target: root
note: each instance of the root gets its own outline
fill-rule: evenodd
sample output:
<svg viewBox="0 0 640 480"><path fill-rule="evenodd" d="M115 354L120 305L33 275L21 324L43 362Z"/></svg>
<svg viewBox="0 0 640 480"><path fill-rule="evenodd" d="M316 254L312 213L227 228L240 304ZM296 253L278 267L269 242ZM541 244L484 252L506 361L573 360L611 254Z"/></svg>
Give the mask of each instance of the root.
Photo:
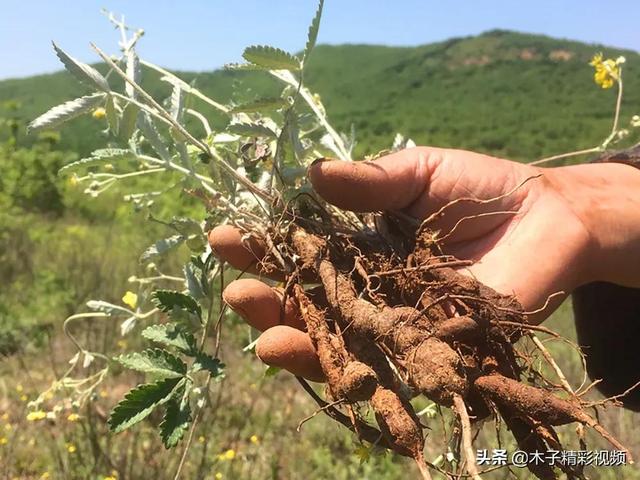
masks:
<svg viewBox="0 0 640 480"><path fill-rule="evenodd" d="M568 382L564 374L551 355L542 342L533 334L529 334L529 337L540 351L546 360L551 366L560 380L563 387L568 394L575 398L575 393L574 391Z"/></svg>
<svg viewBox="0 0 640 480"><path fill-rule="evenodd" d="M586 413L580 404L574 401L563 400L541 389L529 386L500 375L491 375L478 378L474 384L480 391L490 397L493 402L508 405L523 417L529 417L546 425L561 425L574 422L580 422L592 428L596 431L615 448L624 452L630 463L634 463L630 451L614 437L594 419Z"/></svg>
<svg viewBox="0 0 640 480"><path fill-rule="evenodd" d="M314 418L315 416L329 408L331 408L344 402L343 398L338 400L327 404L322 406L317 409L310 415L306 417L299 422L297 427L296 432L300 433L303 425L308 421Z"/></svg>
<svg viewBox="0 0 640 480"><path fill-rule="evenodd" d="M278 226L263 233L266 256L263 265L286 279L286 291L297 303L326 379L326 401L321 399L303 380L299 381L320 407L311 415L300 422L299 427L322 411L356 433L360 439L415 459L423 478L430 479L430 467L450 476L457 476L425 461L423 427L408 398L420 394L435 402L440 413L442 405L453 409L459 419L462 449L469 478L481 479L472 444L472 426L493 414L497 420L504 420L522 450L530 452L562 448L553 426L575 422L592 428L633 461L627 449L584 410L589 406L580 397L587 391L574 390L547 348L533 333L543 333L579 347L545 327L526 323L527 316L544 311L556 294L550 296L540 309L526 313L513 297L503 295L454 269L468 266L470 262L442 254L437 235L426 227L444 212L444 208L418 226L405 216L387 213L340 216L309 201L304 206L317 214L294 215L288 223L281 214ZM535 369L533 351L515 347L522 337L529 337L561 382L557 386ZM528 466L535 476L544 480L557 478L552 466L542 463ZM363 421L360 410L368 405L373 410L379 430ZM581 473L565 465L561 466L569 478L581 477ZM570 398L559 398L550 391L561 387ZM480 203L495 201L501 199L460 199ZM364 230L354 231L357 219L365 225ZM305 293L304 282L318 285Z"/></svg>
<svg viewBox="0 0 640 480"><path fill-rule="evenodd" d="M453 395L453 405L460 421L462 432L462 442L466 460L466 468L469 475L473 480L482 480L477 468L475 453L472 444L471 429L470 420L464 400L460 395Z"/></svg>

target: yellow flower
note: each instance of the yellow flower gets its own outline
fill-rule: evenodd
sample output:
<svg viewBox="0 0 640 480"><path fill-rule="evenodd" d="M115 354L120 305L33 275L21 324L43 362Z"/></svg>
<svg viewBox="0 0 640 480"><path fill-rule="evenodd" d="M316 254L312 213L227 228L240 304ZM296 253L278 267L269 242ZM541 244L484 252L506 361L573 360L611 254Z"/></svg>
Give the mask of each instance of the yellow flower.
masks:
<svg viewBox="0 0 640 480"><path fill-rule="evenodd" d="M123 349L125 349L127 346L127 342L124 340L118 340L117 343L118 348Z"/></svg>
<svg viewBox="0 0 640 480"><path fill-rule="evenodd" d="M30 421L37 421L45 419L47 415L45 411L41 410L37 410L39 411L34 411L30 412L27 416L27 420Z"/></svg>
<svg viewBox="0 0 640 480"><path fill-rule="evenodd" d="M8 413L4 413L1 417L1 419L5 421L9 419L9 415Z"/></svg>
<svg viewBox="0 0 640 480"><path fill-rule="evenodd" d="M215 479L217 480L221 480L223 477L223 476L221 472L217 472L215 475Z"/></svg>
<svg viewBox="0 0 640 480"><path fill-rule="evenodd" d="M232 460L235 458L236 452L232 449L228 449L223 453L218 455L219 460Z"/></svg>
<svg viewBox="0 0 640 480"><path fill-rule="evenodd" d="M365 445L361 445L356 448L356 449L354 453L359 458L360 462L360 464L363 464L369 461L371 454L371 449Z"/></svg>
<svg viewBox="0 0 640 480"><path fill-rule="evenodd" d="M5 428L6 431L11 431L13 427L12 426L12 425L8 423L9 424L6 424L4 428Z"/></svg>
<svg viewBox="0 0 640 480"><path fill-rule="evenodd" d="M17 384L15 388L18 393L22 393L24 389L22 385L21 384Z"/></svg>
<svg viewBox="0 0 640 480"><path fill-rule="evenodd" d="M73 187L77 186L79 182L78 180L78 176L75 174L68 178L70 179L68 181L70 186Z"/></svg>
<svg viewBox="0 0 640 480"><path fill-rule="evenodd" d="M105 117L106 116L106 112L105 108L99 107L100 108L96 108L92 113L93 118L97 119L101 119Z"/></svg>
<svg viewBox="0 0 640 480"><path fill-rule="evenodd" d="M109 163L108 163L103 166L104 170L109 171L113 171L114 169L114 168L113 164Z"/></svg>
<svg viewBox="0 0 640 480"><path fill-rule="evenodd" d="M76 413L71 413L67 418L67 420L71 422L75 422L79 420L81 417Z"/></svg>
<svg viewBox="0 0 640 480"><path fill-rule="evenodd" d="M205 437L203 436L199 436L198 441L198 442L202 444L203 443L205 442Z"/></svg>
<svg viewBox="0 0 640 480"><path fill-rule="evenodd" d="M26 402L28 400L28 396L23 394L22 396L21 394L20 400L24 402Z"/></svg>
<svg viewBox="0 0 640 480"><path fill-rule="evenodd" d="M67 451L71 454L75 453L77 450L76 446L72 444L67 444Z"/></svg>
<svg viewBox="0 0 640 480"><path fill-rule="evenodd" d="M604 59L602 52L592 56L592 59L589 64L595 68L594 77L594 82L604 89L611 88L620 78L620 65L624 63L625 61L624 57L620 57L616 60L608 59Z"/></svg>
<svg viewBox="0 0 640 480"><path fill-rule="evenodd" d="M259 442L259 437L256 435L252 435L250 438L250 442L254 444L258 444Z"/></svg>
<svg viewBox="0 0 640 480"><path fill-rule="evenodd" d="M103 389L99 393L100 398L106 398L108 395L107 391Z"/></svg>
<svg viewBox="0 0 640 480"><path fill-rule="evenodd" d="M117 480L117 477L113 476L107 476L103 477L103 480Z"/></svg>
<svg viewBox="0 0 640 480"><path fill-rule="evenodd" d="M134 293L128 290L122 298L123 303L127 305L133 309L135 309L137 305L138 298L137 294Z"/></svg>
<svg viewBox="0 0 640 480"><path fill-rule="evenodd" d="M6 445L8 443L8 439L5 437L0 437L0 445Z"/></svg>
<svg viewBox="0 0 640 480"><path fill-rule="evenodd" d="M49 472L44 472L41 476L40 479L42 480L51 478L50 477L50 476Z"/></svg>

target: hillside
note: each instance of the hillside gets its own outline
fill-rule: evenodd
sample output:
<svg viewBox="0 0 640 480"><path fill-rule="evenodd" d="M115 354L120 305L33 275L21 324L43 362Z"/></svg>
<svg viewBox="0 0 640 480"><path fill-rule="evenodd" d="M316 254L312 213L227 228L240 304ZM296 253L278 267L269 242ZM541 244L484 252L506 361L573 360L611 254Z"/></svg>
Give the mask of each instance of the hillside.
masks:
<svg viewBox="0 0 640 480"><path fill-rule="evenodd" d="M505 31L492 31L475 37L459 38L428 45L404 48L364 45L319 46L312 56L307 76L308 85L322 96L332 122L343 131L349 131L353 123L359 143L357 153L371 152L389 146L396 131L410 135L417 143L475 149L520 159L529 159L591 145L605 135L609 126L615 94L613 90L603 91L591 81L592 68L587 64L594 52L601 51L611 57L626 55L624 123L640 109L640 90L640 55L634 52L614 50L601 46ZM17 115L23 120L31 119L49 107L85 92L65 72L0 82L0 104L11 99L22 103ZM276 81L260 73L217 71L210 73L182 73L183 78L195 81L199 88L214 98L227 101L248 88L256 95L274 91ZM64 131L60 147L85 153L100 144L97 124L88 117L76 121ZM153 92L168 88L156 78L147 76L146 85ZM217 117L213 123L222 128L225 120ZM0 117L8 115L0 109Z"/></svg>
<svg viewBox="0 0 640 480"><path fill-rule="evenodd" d="M137 160L113 157L99 169L120 179L93 199L85 189L98 175L81 182L74 175L58 175L59 168L106 144L100 133L107 121L86 115L65 125L59 135L49 132L27 137L24 125L51 107L89 92L66 73L59 73L0 81L0 398L0 479L175 479L179 461L184 467L180 479L316 478L398 480L417 477L417 469L401 456L380 454L380 448L361 441L321 412L292 375L264 368L251 348L258 333L225 307L220 288L243 274L218 262L209 307L200 344L226 364L224 375L209 376L211 383L191 383L195 364L208 368L218 361L189 360L189 367L173 355L167 356L189 369L188 381L173 391L197 394L207 408L193 411L194 425L188 436L191 448L165 451L155 428L162 418L155 412L129 432L110 436L106 419L114 406L144 376L121 369L122 355L152 347L140 333L153 320L178 319L186 329L166 330L165 341L179 347L198 322L189 302L160 314L150 303L152 289L182 290L182 274L190 276L187 287L205 289L194 258L205 244L203 235L195 235L166 254L141 263L140 256L154 244L159 252L173 244L156 240L197 231L185 217L217 223L223 201L205 208L200 189L179 172L150 168ZM317 46L304 79L322 97L332 124L345 133L355 129L357 158L390 146L397 131L412 137L418 143L478 150L523 161L595 145L610 132L616 91L598 88L588 63L594 52L627 57L622 125L634 114L640 114L640 55L599 46L510 32L494 31L481 35L410 48L365 45ZM180 76L221 102L241 102L277 93L280 85L266 73L217 70L209 73L179 72ZM425 458L447 469L455 465L447 460L457 441L441 442L456 431L452 416L438 421L431 400L416 398L411 401L429 430ZM608 408L597 418L640 458L640 437L636 432L638 413ZM586 386L579 355L567 343L540 336L572 386ZM578 343L569 300L544 325ZM640 469L630 466L595 470L590 478L640 480ZM169 86L150 71L143 72L144 87L159 99L170 94ZM148 383L140 405L179 405L174 399L155 397L153 383ZM494 426L487 424L474 443L479 449L496 447ZM558 431L565 448L577 448L573 425L564 425ZM551 372L528 344L521 362ZM611 448L585 428L588 450L606 452ZM228 119L198 103L216 130L223 129ZM86 304L97 299L114 304L114 316L87 317L86 310L112 311L107 303ZM517 450L502 421L500 449ZM483 475L486 480L515 476L503 469ZM196 166L203 174L217 175L214 162ZM125 303L137 312L138 318L119 315ZM290 220L282 215L273 229L283 230ZM182 409L173 432L185 429ZM361 408L361 416L373 422L373 410ZM121 331L123 323L136 329L126 337ZM75 55L84 45L63 45ZM529 479L525 469L518 469L517 478ZM70 399L89 399L84 405ZM165 291L164 296L186 299ZM258 308L270 311L267 301ZM108 81L117 89L115 75Z"/></svg>

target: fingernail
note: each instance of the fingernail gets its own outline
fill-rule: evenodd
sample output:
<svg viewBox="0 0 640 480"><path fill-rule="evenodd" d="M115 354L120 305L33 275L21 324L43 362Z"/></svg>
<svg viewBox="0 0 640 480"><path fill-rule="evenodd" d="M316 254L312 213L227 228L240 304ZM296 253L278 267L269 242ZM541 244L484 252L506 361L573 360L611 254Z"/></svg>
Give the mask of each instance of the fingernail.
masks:
<svg viewBox="0 0 640 480"><path fill-rule="evenodd" d="M310 165L310 167L312 167L316 165L325 161L329 161L332 159L325 157L318 157L320 158L316 158Z"/></svg>

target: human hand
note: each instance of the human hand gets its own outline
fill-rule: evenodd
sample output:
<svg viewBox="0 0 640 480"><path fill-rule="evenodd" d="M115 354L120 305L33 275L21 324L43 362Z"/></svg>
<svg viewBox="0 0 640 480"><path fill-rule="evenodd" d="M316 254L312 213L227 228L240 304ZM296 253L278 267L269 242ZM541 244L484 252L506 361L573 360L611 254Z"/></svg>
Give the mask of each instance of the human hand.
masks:
<svg viewBox="0 0 640 480"><path fill-rule="evenodd" d="M604 236L594 233L588 213L589 199L585 195L593 186L593 179L611 183L610 177L626 174L629 167L609 165L606 178L591 165L588 172L577 167L543 169L466 151L420 147L406 150L369 162L320 161L310 167L309 176L316 192L329 202L340 208L357 211L399 210L418 219L423 219L442 209L443 214L433 221L431 228L439 231L445 253L475 262L462 270L500 293L515 296L526 311L538 311L529 321L541 322L575 287L607 274L592 265L603 246ZM243 279L230 283L224 292L225 301L253 326L264 332L258 340L256 350L261 360L313 380L322 380L322 373L310 340L303 331L304 325L291 301L286 302L283 318L284 325L280 325L282 297L278 291L257 280ZM219 226L210 231L209 240L213 251L239 270L255 263L264 250L257 244L244 246L239 231L229 226ZM473 198L481 201L458 200ZM541 309L550 298L547 308Z"/></svg>

